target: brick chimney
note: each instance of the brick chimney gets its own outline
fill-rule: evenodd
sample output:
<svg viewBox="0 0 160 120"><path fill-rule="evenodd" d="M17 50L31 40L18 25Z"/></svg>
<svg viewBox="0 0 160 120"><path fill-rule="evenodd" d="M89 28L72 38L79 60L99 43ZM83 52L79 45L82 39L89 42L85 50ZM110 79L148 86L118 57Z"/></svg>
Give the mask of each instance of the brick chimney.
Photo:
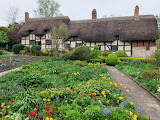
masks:
<svg viewBox="0 0 160 120"><path fill-rule="evenodd" d="M29 13L27 12L25 12L25 21L26 23L29 19Z"/></svg>
<svg viewBox="0 0 160 120"><path fill-rule="evenodd" d="M97 19L97 14L96 9L93 9L92 12L92 19Z"/></svg>
<svg viewBox="0 0 160 120"><path fill-rule="evenodd" d="M137 17L139 16L139 7L138 5L135 7L134 16Z"/></svg>

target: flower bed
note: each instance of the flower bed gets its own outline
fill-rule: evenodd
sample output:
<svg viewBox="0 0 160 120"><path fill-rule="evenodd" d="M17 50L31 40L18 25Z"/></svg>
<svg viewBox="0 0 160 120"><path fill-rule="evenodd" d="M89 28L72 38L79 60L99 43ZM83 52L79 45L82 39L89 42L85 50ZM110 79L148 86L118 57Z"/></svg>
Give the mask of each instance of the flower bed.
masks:
<svg viewBox="0 0 160 120"><path fill-rule="evenodd" d="M141 109L135 107L133 102L128 100L125 95L121 95L119 87L123 87L127 92L127 88L121 84L119 85L116 83L112 82L108 73L108 70L99 63L92 63L72 61L63 61L56 59L44 59L43 62L23 66L21 70L12 72L2 77L0 81L2 84L0 87L1 96L0 97L1 107L0 111L1 119L10 120L22 119L26 120L30 119L31 120L69 120L102 120L106 119L113 120L147 120L149 119L140 115Z"/></svg>

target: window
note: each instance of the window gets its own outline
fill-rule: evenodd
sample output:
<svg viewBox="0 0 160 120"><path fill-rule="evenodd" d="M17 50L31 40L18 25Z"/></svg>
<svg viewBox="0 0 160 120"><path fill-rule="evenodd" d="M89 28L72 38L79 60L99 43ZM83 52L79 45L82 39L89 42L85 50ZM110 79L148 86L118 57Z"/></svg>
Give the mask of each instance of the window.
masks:
<svg viewBox="0 0 160 120"><path fill-rule="evenodd" d="M29 41L30 43L28 44L32 45L35 45L35 40L31 40Z"/></svg>
<svg viewBox="0 0 160 120"><path fill-rule="evenodd" d="M77 41L78 39L78 37L73 37L73 41Z"/></svg>
<svg viewBox="0 0 160 120"><path fill-rule="evenodd" d="M52 44L52 40L46 40L46 45L51 45Z"/></svg>
<svg viewBox="0 0 160 120"><path fill-rule="evenodd" d="M43 31L46 33L49 33L51 31L47 29Z"/></svg>
<svg viewBox="0 0 160 120"><path fill-rule="evenodd" d="M114 36L115 40L120 40L120 36L118 35L116 35Z"/></svg>
<svg viewBox="0 0 160 120"><path fill-rule="evenodd" d="M65 48L68 49L70 48L70 44L65 44Z"/></svg>
<svg viewBox="0 0 160 120"><path fill-rule="evenodd" d="M118 46L117 45L113 45L112 47L111 45L111 50L114 52L118 50Z"/></svg>
<svg viewBox="0 0 160 120"><path fill-rule="evenodd" d="M81 43L76 43L76 47L84 45Z"/></svg>
<svg viewBox="0 0 160 120"><path fill-rule="evenodd" d="M29 30L29 34L34 34L34 31L33 30Z"/></svg>

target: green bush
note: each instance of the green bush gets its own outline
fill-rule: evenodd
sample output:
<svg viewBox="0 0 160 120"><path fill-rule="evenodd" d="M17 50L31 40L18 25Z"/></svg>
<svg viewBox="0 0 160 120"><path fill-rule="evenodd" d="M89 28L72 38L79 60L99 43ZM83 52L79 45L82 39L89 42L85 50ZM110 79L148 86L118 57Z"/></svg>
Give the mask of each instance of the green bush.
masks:
<svg viewBox="0 0 160 120"><path fill-rule="evenodd" d="M25 50L20 50L19 53L23 55L25 54Z"/></svg>
<svg viewBox="0 0 160 120"><path fill-rule="evenodd" d="M73 58L73 52L66 52L68 53L64 53L62 57L64 60L72 60Z"/></svg>
<svg viewBox="0 0 160 120"><path fill-rule="evenodd" d="M3 55L3 50L0 50L0 55Z"/></svg>
<svg viewBox="0 0 160 120"><path fill-rule="evenodd" d="M41 46L39 45L32 45L30 51L31 49L31 54L33 55L40 56L41 52L40 49L41 51Z"/></svg>
<svg viewBox="0 0 160 120"><path fill-rule="evenodd" d="M154 58L139 58L125 57L118 57L120 60L125 61L134 61L147 62L153 62L157 60Z"/></svg>
<svg viewBox="0 0 160 120"><path fill-rule="evenodd" d="M15 44L12 46L12 50L15 54L19 54L20 49L21 50L25 50L24 49L25 46L21 44Z"/></svg>
<svg viewBox="0 0 160 120"><path fill-rule="evenodd" d="M25 46L24 49L26 54L29 54L30 52L30 47L29 46Z"/></svg>
<svg viewBox="0 0 160 120"><path fill-rule="evenodd" d="M76 60L73 64L75 65L84 66L84 62L82 61Z"/></svg>
<svg viewBox="0 0 160 120"><path fill-rule="evenodd" d="M72 60L89 60L93 57L92 56L88 47L84 46L80 46L76 48L73 52L73 56Z"/></svg>
<svg viewBox="0 0 160 120"><path fill-rule="evenodd" d="M104 61L101 59L90 59L91 62L98 62L102 63Z"/></svg>
<svg viewBox="0 0 160 120"><path fill-rule="evenodd" d="M98 56L98 59L100 59L104 62L102 63L105 63L105 58L106 60L107 56Z"/></svg>
<svg viewBox="0 0 160 120"><path fill-rule="evenodd" d="M159 67L160 63L160 49L157 49L155 52L156 63Z"/></svg>
<svg viewBox="0 0 160 120"><path fill-rule="evenodd" d="M160 78L160 70L146 70L142 71L141 75L143 76L141 77L148 78Z"/></svg>
<svg viewBox="0 0 160 120"><path fill-rule="evenodd" d="M104 50L102 54L103 56L107 56L113 52L110 50Z"/></svg>
<svg viewBox="0 0 160 120"><path fill-rule="evenodd" d="M105 64L112 65L116 65L120 63L121 63L121 61L116 55L112 53L113 54L109 54L105 62L107 63Z"/></svg>
<svg viewBox="0 0 160 120"><path fill-rule="evenodd" d="M48 50L46 50L42 52L43 55L48 56L50 53L50 51Z"/></svg>
<svg viewBox="0 0 160 120"><path fill-rule="evenodd" d="M122 50L119 50L115 52L116 56L119 57L127 57L127 56L126 52Z"/></svg>

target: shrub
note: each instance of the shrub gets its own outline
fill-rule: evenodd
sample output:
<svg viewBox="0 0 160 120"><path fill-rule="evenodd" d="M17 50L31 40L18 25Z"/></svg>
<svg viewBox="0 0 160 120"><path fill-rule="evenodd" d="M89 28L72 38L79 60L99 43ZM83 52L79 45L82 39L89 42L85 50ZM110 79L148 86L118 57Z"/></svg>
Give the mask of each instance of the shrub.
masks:
<svg viewBox="0 0 160 120"><path fill-rule="evenodd" d="M29 54L30 52L30 47L29 46L25 46L24 49L26 54Z"/></svg>
<svg viewBox="0 0 160 120"><path fill-rule="evenodd" d="M156 64L159 65L160 65L160 49L157 49L155 52Z"/></svg>
<svg viewBox="0 0 160 120"><path fill-rule="evenodd" d="M112 53L113 54L109 54L105 62L107 63L105 64L112 65L116 65L120 63L121 63L121 61L116 55Z"/></svg>
<svg viewBox="0 0 160 120"><path fill-rule="evenodd" d="M73 64L75 65L84 66L84 62L82 61L76 60Z"/></svg>
<svg viewBox="0 0 160 120"><path fill-rule="evenodd" d="M119 57L127 57L127 56L126 52L122 50L119 50L115 52L116 56Z"/></svg>
<svg viewBox="0 0 160 120"><path fill-rule="evenodd" d="M88 47L84 46L80 46L76 48L73 52L73 58L71 59L76 60L89 60L93 57L92 56Z"/></svg>
<svg viewBox="0 0 160 120"><path fill-rule="evenodd" d="M148 78L160 78L160 70L146 70L142 71L141 75L143 76L141 77Z"/></svg>
<svg viewBox="0 0 160 120"><path fill-rule="evenodd" d="M0 55L3 55L3 50L0 50Z"/></svg>
<svg viewBox="0 0 160 120"><path fill-rule="evenodd" d="M25 54L25 50L20 50L19 53L23 55Z"/></svg>
<svg viewBox="0 0 160 120"><path fill-rule="evenodd" d="M48 50L46 50L41 53L46 56L50 54L50 51Z"/></svg>
<svg viewBox="0 0 160 120"><path fill-rule="evenodd" d="M106 58L108 57L106 56L99 56L97 57L103 61L104 64Z"/></svg>
<svg viewBox="0 0 160 120"><path fill-rule="evenodd" d="M39 45L32 45L30 51L31 49L31 54L34 55L39 56L41 53L40 49L41 51L41 46Z"/></svg>
<svg viewBox="0 0 160 120"><path fill-rule="evenodd" d="M100 54L99 46L97 45L95 45L93 49L90 50L92 56L95 58Z"/></svg>
<svg viewBox="0 0 160 120"><path fill-rule="evenodd" d="M20 49L21 50L24 50L24 45L20 44L15 44L12 46L12 50L15 54L19 54Z"/></svg>
<svg viewBox="0 0 160 120"><path fill-rule="evenodd" d="M68 53L64 53L62 57L64 60L72 60L73 58L73 52L66 52Z"/></svg>
<svg viewBox="0 0 160 120"><path fill-rule="evenodd" d="M107 56L113 52L110 50L104 50L102 54L103 56Z"/></svg>
<svg viewBox="0 0 160 120"><path fill-rule="evenodd" d="M104 61L101 59L90 59L91 62L97 62L95 63L99 62L102 63Z"/></svg>
<svg viewBox="0 0 160 120"><path fill-rule="evenodd" d="M134 61L147 62L153 62L157 60L154 58L139 58L125 57L118 57L120 60L125 61Z"/></svg>

